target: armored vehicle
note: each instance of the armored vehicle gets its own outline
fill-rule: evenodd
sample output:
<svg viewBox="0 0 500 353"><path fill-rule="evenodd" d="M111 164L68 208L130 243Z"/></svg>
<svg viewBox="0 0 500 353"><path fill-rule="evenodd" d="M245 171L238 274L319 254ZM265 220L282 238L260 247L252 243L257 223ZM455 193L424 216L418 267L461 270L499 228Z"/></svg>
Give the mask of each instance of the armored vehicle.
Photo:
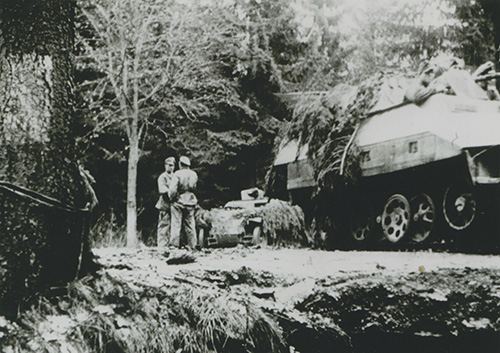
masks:
<svg viewBox="0 0 500 353"><path fill-rule="evenodd" d="M359 153L359 163L361 174L357 192L352 196L353 208L349 213L348 238L355 246L362 247L368 243L382 239L387 244L399 244L404 243L425 244L446 237L457 240L465 240L475 237L480 224L494 225L499 217L500 192L500 101L490 101L478 86L472 87L468 86L471 92L458 92L454 95L440 94L433 95L421 104L401 103L373 111L360 124L346 149L355 147ZM315 186L311 165L307 155L307 146L299 146L295 139L283 145L275 161L276 166L287 165L287 186L292 196ZM498 237L497 232L488 230L489 237Z"/></svg>
<svg viewBox="0 0 500 353"><path fill-rule="evenodd" d="M256 209L266 205L269 201L262 190L255 188L241 190L241 199L227 202L223 208L213 209L208 213L210 227L199 227L198 236L200 243L205 247L226 247L235 246L240 243L246 245L254 245L261 242L262 224L262 217L256 216L255 213Z"/></svg>
<svg viewBox="0 0 500 353"><path fill-rule="evenodd" d="M500 102L475 99L465 97L439 94L432 96L423 105L407 104L375 114L362 123L353 142L360 150L360 165L363 178L360 185L367 200L361 200L357 219L353 219L352 232L353 239L360 242L367 240L370 229L374 227L373 221L381 227L385 239L392 243L397 243L406 238L418 243L427 241L437 225L444 226L443 233L459 236L481 220L486 221L488 213L493 213L497 209L500 181Z"/></svg>

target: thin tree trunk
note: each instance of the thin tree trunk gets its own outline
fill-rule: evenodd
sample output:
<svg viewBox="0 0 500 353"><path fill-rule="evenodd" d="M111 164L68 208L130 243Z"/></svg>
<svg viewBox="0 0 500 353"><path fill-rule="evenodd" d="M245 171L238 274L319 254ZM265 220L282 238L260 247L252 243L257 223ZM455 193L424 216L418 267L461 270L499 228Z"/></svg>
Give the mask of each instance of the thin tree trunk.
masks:
<svg viewBox="0 0 500 353"><path fill-rule="evenodd" d="M139 139L136 133L132 133L130 138L129 145L127 189L127 247L134 247L138 245L137 228L137 191L137 169L139 158Z"/></svg>

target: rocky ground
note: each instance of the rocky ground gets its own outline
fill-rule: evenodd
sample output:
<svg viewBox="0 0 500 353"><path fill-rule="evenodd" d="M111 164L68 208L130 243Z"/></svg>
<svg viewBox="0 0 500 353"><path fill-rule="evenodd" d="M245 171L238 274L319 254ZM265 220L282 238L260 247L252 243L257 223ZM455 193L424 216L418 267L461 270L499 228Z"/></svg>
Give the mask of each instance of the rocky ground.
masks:
<svg viewBox="0 0 500 353"><path fill-rule="evenodd" d="M202 344L193 344L169 335L169 352L235 351L362 352L500 352L500 256L418 252L333 252L301 249L239 248L199 251L193 255L178 251L158 251L152 248L133 250L118 248L99 249L95 252L102 267L96 278L77 281L78 290L61 294L56 308L24 318L24 324L0 323L0 333L5 332L5 347L22 346L29 350L59 351L52 347L81 347L77 351L87 351L96 336L121 348L113 351L108 344L99 344L101 351L110 352L140 351L137 344L131 345L131 340L120 338L124 328L134 330L139 320L158 320L165 315L170 326L186 327L186 322L193 326L191 336L220 324L223 330L212 329L219 334L196 336ZM102 331L117 330L113 335L90 335L86 329L89 320L101 320L105 325ZM240 311L233 321L218 317L217 322L206 322L201 318L211 310L215 317L224 311L223 318ZM143 342L149 334L145 327L136 340ZM239 334L237 328L242 317L246 331ZM178 301L181 297L190 299L189 309ZM150 343L151 351L161 351L159 343ZM86 345L75 344L79 339L87 341ZM143 307L148 302L148 311L136 310ZM84 310L78 306L83 301L87 303ZM176 260L189 263L170 264ZM61 309L60 301L68 303ZM14 335L25 338L13 340ZM211 302L210 310L204 307ZM52 341L42 338L48 335Z"/></svg>

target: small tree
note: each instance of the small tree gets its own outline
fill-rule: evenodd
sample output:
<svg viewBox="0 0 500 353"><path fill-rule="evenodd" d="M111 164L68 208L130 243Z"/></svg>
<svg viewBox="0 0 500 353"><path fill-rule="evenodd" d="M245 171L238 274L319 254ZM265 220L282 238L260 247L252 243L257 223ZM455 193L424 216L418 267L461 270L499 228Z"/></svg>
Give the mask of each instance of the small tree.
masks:
<svg viewBox="0 0 500 353"><path fill-rule="evenodd" d="M83 82L81 89L92 113L97 134L109 127L123 127L128 139L127 206L127 246L135 246L137 242L137 204L136 197L137 169L140 156L140 144L153 113L165 106L174 107L187 116L190 114L189 100L182 93L183 87L196 84L196 80L212 64L205 54L209 44L198 13L187 7L164 0L137 1L133 0L99 0L85 2L81 7L85 25L80 27L79 46L80 50L79 63L94 70L100 78Z"/></svg>

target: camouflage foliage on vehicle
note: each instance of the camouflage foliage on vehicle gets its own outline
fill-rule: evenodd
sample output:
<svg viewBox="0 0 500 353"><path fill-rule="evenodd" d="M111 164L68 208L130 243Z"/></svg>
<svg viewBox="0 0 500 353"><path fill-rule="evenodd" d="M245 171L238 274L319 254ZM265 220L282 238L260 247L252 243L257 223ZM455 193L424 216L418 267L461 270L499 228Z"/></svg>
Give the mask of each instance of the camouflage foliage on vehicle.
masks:
<svg viewBox="0 0 500 353"><path fill-rule="evenodd" d="M311 162L313 168L316 185L313 192L313 206L312 212L315 218L314 227L332 232L339 231L341 227L345 226L342 221L349 206L360 172L357 147L351 145L345 149L352 140L360 123L367 117L369 113L382 100L382 88L390 81L407 83L408 75L402 73L390 72L384 73L380 72L365 80L358 85L339 84L330 90L311 94L305 94L293 105L293 115L291 121L282 130L275 144L275 153L288 141L297 140L300 146L308 145L308 158ZM285 187L287 183L279 180L280 176L273 167L268 173L267 180L267 195L283 195L283 191L276 189Z"/></svg>
<svg viewBox="0 0 500 353"><path fill-rule="evenodd" d="M262 239L269 243L277 246L286 244L299 245L306 245L308 240L305 228L304 213L300 207L291 205L287 202L275 199L272 199L264 206L252 209L231 209L215 208L209 211L201 210L198 214L197 223L209 229L210 234L216 237L224 237L230 235L239 235L247 232L246 226L251 218L262 217Z"/></svg>

